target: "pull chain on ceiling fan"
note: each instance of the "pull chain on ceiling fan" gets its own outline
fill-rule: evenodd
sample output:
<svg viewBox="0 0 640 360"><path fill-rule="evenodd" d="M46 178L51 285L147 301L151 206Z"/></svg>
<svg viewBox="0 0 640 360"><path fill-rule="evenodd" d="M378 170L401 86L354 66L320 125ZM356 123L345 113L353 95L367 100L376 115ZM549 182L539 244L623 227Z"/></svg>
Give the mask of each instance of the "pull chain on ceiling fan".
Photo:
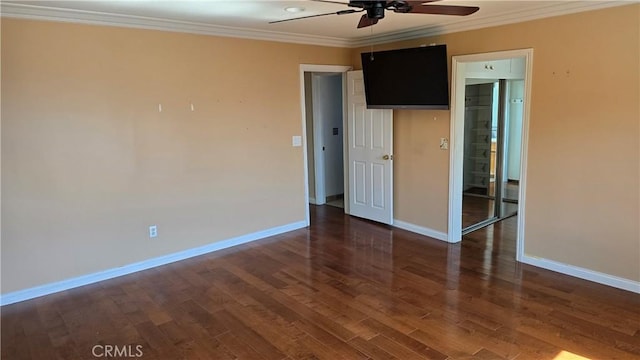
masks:
<svg viewBox="0 0 640 360"><path fill-rule="evenodd" d="M319 14L270 22L270 24L303 19L333 15L343 15L355 13L366 12L360 19L357 28L363 28L377 24L380 19L384 18L386 9L397 13L432 14L444 15L467 16L478 11L480 7L470 6L442 5L425 5L428 3L436 2L440 0L408 1L360 1L352 0L347 3L335 1L321 0L310 0L312 1L344 5L360 9L347 9L329 13Z"/></svg>

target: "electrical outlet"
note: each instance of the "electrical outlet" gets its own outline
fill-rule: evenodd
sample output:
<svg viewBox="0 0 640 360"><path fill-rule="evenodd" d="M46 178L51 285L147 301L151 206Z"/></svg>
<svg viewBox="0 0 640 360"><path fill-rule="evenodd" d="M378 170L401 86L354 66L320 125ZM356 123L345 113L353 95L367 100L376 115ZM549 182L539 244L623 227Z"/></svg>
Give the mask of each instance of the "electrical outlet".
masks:
<svg viewBox="0 0 640 360"><path fill-rule="evenodd" d="M157 226L156 225L153 225L149 226L149 236L150 238L154 238L158 236Z"/></svg>
<svg viewBox="0 0 640 360"><path fill-rule="evenodd" d="M447 138L441 138L440 141L440 149L443 150L447 150L449 147L449 142Z"/></svg>

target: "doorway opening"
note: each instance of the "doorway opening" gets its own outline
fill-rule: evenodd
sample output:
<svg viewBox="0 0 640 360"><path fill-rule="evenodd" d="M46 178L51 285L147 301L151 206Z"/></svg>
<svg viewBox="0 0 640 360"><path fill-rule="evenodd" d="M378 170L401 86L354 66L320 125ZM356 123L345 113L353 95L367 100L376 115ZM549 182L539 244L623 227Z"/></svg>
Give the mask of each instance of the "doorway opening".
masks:
<svg viewBox="0 0 640 360"><path fill-rule="evenodd" d="M326 139L340 138L340 127L335 125L326 126L320 130L314 131L313 135L307 133L307 128L315 129L319 123L311 120L308 126L307 113L314 114L313 106L309 109L307 98L313 103L313 84L314 75L322 75L315 78L330 78L338 74L342 82L342 164L343 181L340 187L343 191L343 213L387 224L393 224L393 113L391 109L368 109L365 102L363 71L352 71L348 66L318 65L300 65L301 109L302 113L305 192L306 224L310 221L310 198L317 204L329 201L339 201L341 193L327 194L326 167L327 162L323 159L328 151ZM316 140L312 146L309 142L323 134L329 134L321 141ZM310 86L305 89L305 77L313 79ZM312 162L309 154L313 152L314 157ZM324 188L318 186L323 179ZM314 191L312 198L310 188ZM326 96L319 96L320 100Z"/></svg>
<svg viewBox="0 0 640 360"><path fill-rule="evenodd" d="M477 222L475 226L464 226L464 234L505 218L517 214L516 260L521 261L524 247L525 206L528 132L533 49L523 49L490 53L458 56L452 58L451 136L448 241L454 243L462 240L463 228L463 198L485 203L485 219ZM480 120L470 120L476 124L465 127L467 111L484 114L475 114ZM514 117L521 118L517 125L508 123L507 117L512 115L509 105L513 105ZM509 142L511 132L520 132L520 136L513 136ZM520 113L515 115L516 107Z"/></svg>
<svg viewBox="0 0 640 360"><path fill-rule="evenodd" d="M341 193L342 195L344 212L349 214L348 198L349 194L348 183L348 170L345 151L346 147L346 138L342 135L346 127L346 73L351 70L351 66L300 64L300 80L302 127L304 171L304 184L305 192L304 203L307 227L310 223L310 205L319 203L338 202ZM333 110L341 112L341 123L337 126L330 121L322 121L323 116L314 116L314 108L320 108L320 105L314 107L314 101L321 103L327 99L331 99ZM329 183L329 195L327 195L327 180L326 161L327 144L322 148L325 139L331 142L331 150L335 153L330 156ZM327 96L318 96L327 89L322 89L314 94L314 78L321 79L315 83L330 83L322 88L330 89L331 94ZM334 127L338 128L338 134L334 136ZM313 120L318 117L322 118L320 122ZM317 136L322 136L322 139L314 141ZM334 83L339 83L339 90L335 87ZM336 140L340 141L340 145L336 146ZM328 128L330 133L324 134ZM338 177L342 174L342 182ZM315 130L318 125L320 130ZM342 168L342 173L337 167ZM333 118L337 117L334 112Z"/></svg>
<svg viewBox="0 0 640 360"><path fill-rule="evenodd" d="M304 72L305 89L306 127L308 173L309 203L315 205L327 205L344 208L344 127L343 81L342 73L320 72Z"/></svg>
<svg viewBox="0 0 640 360"><path fill-rule="evenodd" d="M522 130L522 116L524 79L516 79L524 75L512 70L523 66L513 66L509 75L515 79L487 79L467 78L465 90L464 146L463 170L462 235L507 218L516 215L518 210L518 196L520 173ZM524 58L515 58L512 62L524 62Z"/></svg>

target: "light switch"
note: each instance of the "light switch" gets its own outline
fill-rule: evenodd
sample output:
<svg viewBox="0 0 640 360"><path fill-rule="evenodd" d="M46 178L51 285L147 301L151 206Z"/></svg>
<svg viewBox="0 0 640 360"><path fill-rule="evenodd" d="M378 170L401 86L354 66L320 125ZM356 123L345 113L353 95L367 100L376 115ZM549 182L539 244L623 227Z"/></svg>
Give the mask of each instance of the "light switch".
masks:
<svg viewBox="0 0 640 360"><path fill-rule="evenodd" d="M447 138L441 138L440 141L440 149L443 150L447 150L449 146L449 142Z"/></svg>
<svg viewBox="0 0 640 360"><path fill-rule="evenodd" d="M297 147L303 146L302 145L302 137L300 136L293 136L292 139L292 146Z"/></svg>

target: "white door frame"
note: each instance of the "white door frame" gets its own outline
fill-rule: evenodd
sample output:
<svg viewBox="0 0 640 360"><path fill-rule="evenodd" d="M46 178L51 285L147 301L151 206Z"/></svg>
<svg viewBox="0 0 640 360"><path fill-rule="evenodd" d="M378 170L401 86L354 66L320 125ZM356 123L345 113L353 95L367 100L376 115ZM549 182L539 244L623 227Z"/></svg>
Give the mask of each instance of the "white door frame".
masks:
<svg viewBox="0 0 640 360"><path fill-rule="evenodd" d="M346 72L352 70L352 66L329 65L300 64L299 72L300 80L302 134L303 142L302 141L303 154L304 188L305 194L304 198L305 218L306 225L310 226L309 197L308 159L307 146L306 110L305 105L306 100L305 93L305 81L304 76L305 72L319 72L342 73L343 93L343 134L346 133L347 126L346 121L347 117L346 98L347 94L346 87ZM346 136L343 136L343 160L345 184L348 184L348 155L346 145ZM345 209L345 213L349 214L348 201L349 197L348 190L348 186L345 186L344 195Z"/></svg>
<svg viewBox="0 0 640 360"><path fill-rule="evenodd" d="M312 104L313 102L313 119L312 123L313 129L313 141L315 186L315 205L322 205L326 203L325 182L325 153L321 149L324 143L324 136L323 131L324 125L322 119L318 114L318 106L316 106L320 100L318 97L318 84L315 79L317 75L315 74L311 74Z"/></svg>
<svg viewBox="0 0 640 360"><path fill-rule="evenodd" d="M464 151L465 77L466 63L516 58L525 58L524 103L522 126L522 145L520 171L521 176L519 184L518 215L516 260L521 261L524 254L525 196L526 182L529 120L530 115L533 49L516 50L457 56L453 56L451 64L452 68L450 138L451 152L450 150L449 184L448 242L452 243L461 242L462 222L463 159Z"/></svg>

